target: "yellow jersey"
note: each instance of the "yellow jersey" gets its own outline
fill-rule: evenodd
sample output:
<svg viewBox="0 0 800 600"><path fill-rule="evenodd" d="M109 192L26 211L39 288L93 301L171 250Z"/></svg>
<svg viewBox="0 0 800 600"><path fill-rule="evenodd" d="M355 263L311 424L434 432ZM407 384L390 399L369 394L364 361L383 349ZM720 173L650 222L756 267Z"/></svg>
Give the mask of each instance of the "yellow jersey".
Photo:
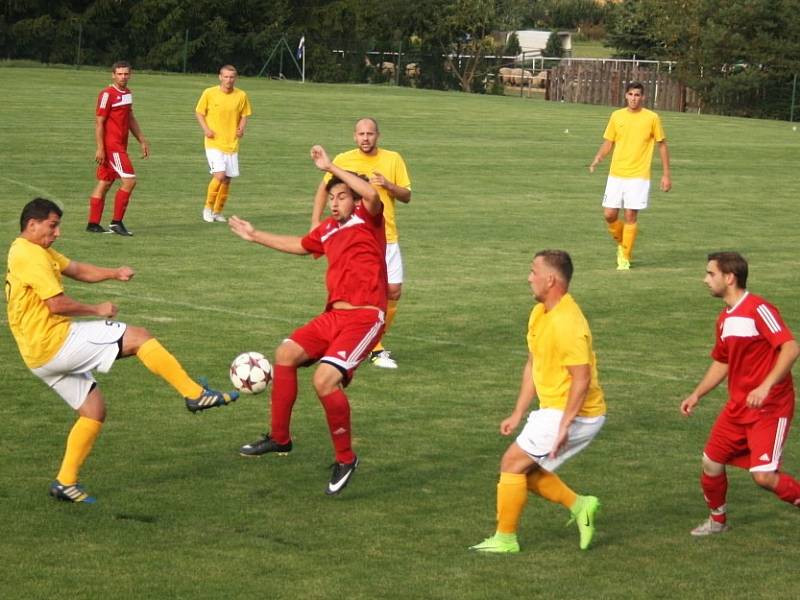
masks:
<svg viewBox="0 0 800 600"><path fill-rule="evenodd" d="M613 112L610 118L603 136L607 140L615 144L610 169L610 175L615 177L626 178L650 179L652 158L655 142L661 142L666 139L659 116L653 111L643 108L635 112L624 108Z"/></svg>
<svg viewBox="0 0 800 600"><path fill-rule="evenodd" d="M589 417L604 415L606 411L604 396L598 382L596 359L592 346L592 336L587 322L581 310L571 295L566 293L552 310L546 312L544 304L539 303L533 309L529 319L527 339L528 348L533 358L533 380L541 408L565 409L572 380L567 367L589 364L591 372L591 379L585 400L578 416Z"/></svg>
<svg viewBox="0 0 800 600"><path fill-rule="evenodd" d="M64 292L61 273L71 261L51 248L44 248L19 236L11 245L8 256L8 268L5 286L8 320L9 325L25 364L30 368L37 368L47 363L57 354L67 337L70 324L69 318L51 313L45 301Z"/></svg>
<svg viewBox="0 0 800 600"><path fill-rule="evenodd" d="M367 155L358 148L336 155L333 162L341 168L370 178L375 171L380 173L388 180L398 186L410 189L411 184L405 163L399 153L379 148L375 155ZM397 243L399 238L396 221L395 200L384 187L376 186L377 191L384 206L385 233L387 243ZM329 180L332 175L326 174L325 181Z"/></svg>
<svg viewBox="0 0 800 600"><path fill-rule="evenodd" d="M242 117L246 117L252 115L252 110L247 94L240 89L235 88L229 93L224 92L219 85L204 90L195 108L195 112L204 115L208 126L216 135L212 138L205 137L205 147L217 149L225 153L237 153L239 146L239 139L236 135L237 128Z"/></svg>

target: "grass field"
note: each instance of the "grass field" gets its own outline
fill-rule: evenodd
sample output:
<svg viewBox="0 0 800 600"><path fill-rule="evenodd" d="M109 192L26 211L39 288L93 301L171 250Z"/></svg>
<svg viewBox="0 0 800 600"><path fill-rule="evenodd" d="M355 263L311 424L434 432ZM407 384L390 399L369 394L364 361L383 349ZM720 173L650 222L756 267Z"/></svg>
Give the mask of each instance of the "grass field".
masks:
<svg viewBox="0 0 800 600"><path fill-rule="evenodd" d="M798 596L798 511L757 489L744 471L731 472L729 498L732 531L721 538L694 540L687 533L707 513L698 483L700 454L708 430L725 396L721 389L708 396L689 421L676 408L706 370L719 305L701 284L707 251L737 248L751 261L750 287L775 302L794 331L800 331L797 219L799 136L787 123L663 113L673 158L674 191L653 194L651 208L643 214L633 271L619 274L599 206L608 164L592 176L586 168L599 144L610 108L383 87L318 85L243 79L255 111L241 150L242 177L233 184L228 209L273 232L304 233L319 176L306 156L313 142L336 152L351 148L351 124L360 115L373 115L381 122L384 146L404 153L412 176L414 198L398 212L407 279L395 327L385 340L401 365L394 373L363 366L349 390L361 468L341 498L323 496L332 452L323 415L304 370L294 417L295 452L285 458L242 459L235 450L266 429L266 396L244 398L232 406L193 417L173 391L132 358L98 378L110 406L107 423L81 478L100 501L92 507L58 504L47 497L73 417L71 411L25 369L1 313L0 356L3 366L0 412L0 573L6 598L418 598L790 598ZM84 234L88 195L93 185L93 102L108 78L103 71L0 67L0 185L0 245L7 247L17 234L20 207L35 194L52 197L66 208L59 250L77 260L136 268L134 281L82 285L68 281L68 294L92 302L109 299L120 304L120 319L147 327L196 374L224 387L228 363L241 350L271 351L295 327L317 313L324 304L323 261L278 254L236 239L225 226L204 224L199 217L207 178L200 131L191 112L201 91L214 77L134 73L135 111L153 149L150 160L135 160L139 182L125 221L135 238ZM508 443L496 430L513 405L525 356L525 327L532 301L526 280L532 253L547 246L567 249L577 265L572 290L591 323L609 410L608 426L590 448L560 471L578 491L596 493L604 503L594 547L583 554L564 510L531 497L521 524L519 556L482 556L465 550L492 532L498 460ZM786 448L786 470L800 474L800 436L795 433Z"/></svg>

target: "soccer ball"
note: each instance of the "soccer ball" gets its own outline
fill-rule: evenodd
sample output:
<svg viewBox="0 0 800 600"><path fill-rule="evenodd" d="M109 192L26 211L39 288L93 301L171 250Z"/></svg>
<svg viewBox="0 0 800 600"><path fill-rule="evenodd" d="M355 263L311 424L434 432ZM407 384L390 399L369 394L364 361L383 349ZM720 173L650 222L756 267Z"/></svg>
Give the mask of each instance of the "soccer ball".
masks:
<svg viewBox="0 0 800 600"><path fill-rule="evenodd" d="M233 361L230 367L230 379L236 389L243 393L250 394L256 394L264 391L271 379L272 373L272 368L270 362L265 358L263 354L256 352L244 352L236 357Z"/></svg>

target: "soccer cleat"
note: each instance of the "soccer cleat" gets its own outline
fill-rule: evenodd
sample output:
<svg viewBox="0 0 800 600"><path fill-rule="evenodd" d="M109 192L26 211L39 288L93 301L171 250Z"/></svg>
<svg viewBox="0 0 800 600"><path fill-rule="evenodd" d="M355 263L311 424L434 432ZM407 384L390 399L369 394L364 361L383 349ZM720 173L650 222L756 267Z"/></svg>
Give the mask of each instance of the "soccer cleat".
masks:
<svg viewBox="0 0 800 600"><path fill-rule="evenodd" d="M327 486L325 493L328 495L337 495L345 488L358 465L358 458L356 457L351 463L339 463L337 462L332 465L332 473L330 481Z"/></svg>
<svg viewBox="0 0 800 600"><path fill-rule="evenodd" d="M91 223L91 222L87 224L86 231L92 233L108 233L108 231L101 225L97 223Z"/></svg>
<svg viewBox="0 0 800 600"><path fill-rule="evenodd" d="M225 393L209 389L205 386L200 395L196 399L185 398L186 407L190 412L194 413L212 408L218 406L225 406L237 400L240 394L235 391Z"/></svg>
<svg viewBox="0 0 800 600"><path fill-rule="evenodd" d="M620 243L617 247L617 270L624 271L630 270L631 265L629 260L625 257L624 248Z"/></svg>
<svg viewBox="0 0 800 600"><path fill-rule="evenodd" d="M96 502L96 498L87 494L78 483L69 485L61 484L57 479L51 483L49 490L49 494L56 499L63 501L75 503L82 503L91 504Z"/></svg>
<svg viewBox="0 0 800 600"><path fill-rule="evenodd" d="M213 213L212 209L208 208L204 208L202 213L202 217L204 221L209 223L214 222Z"/></svg>
<svg viewBox="0 0 800 600"><path fill-rule="evenodd" d="M515 534L500 534L496 534L486 539L482 542L470 547L469 549L481 552L494 553L518 553L520 548Z"/></svg>
<svg viewBox="0 0 800 600"><path fill-rule="evenodd" d="M285 444L279 443L272 439L269 434L264 434L256 441L243 445L239 451L240 455L248 457L256 457L268 453L275 453L281 456L287 455L292 449L292 444L291 440Z"/></svg>
<svg viewBox="0 0 800 600"><path fill-rule="evenodd" d="M128 230L127 229L122 221L112 221L109 227L110 231L116 234L123 236L133 236L133 233Z"/></svg>
<svg viewBox="0 0 800 600"><path fill-rule="evenodd" d="M595 532L595 516L601 506L598 498L591 496L578 496L575 508L576 508L567 524L576 523L579 531L580 539L580 549L585 550L590 546Z"/></svg>
<svg viewBox="0 0 800 600"><path fill-rule="evenodd" d="M228 221L227 220L221 213L212 213L212 218L213 222L220 222L224 223Z"/></svg>
<svg viewBox="0 0 800 600"><path fill-rule="evenodd" d="M725 523L719 522L709 517L696 527L691 530L690 534L696 537L700 537L723 533L729 530L729 526Z"/></svg>
<svg viewBox="0 0 800 600"><path fill-rule="evenodd" d="M370 353L370 362L375 366L380 368L393 369L399 368L396 362L391 356L390 351L386 350L374 351Z"/></svg>

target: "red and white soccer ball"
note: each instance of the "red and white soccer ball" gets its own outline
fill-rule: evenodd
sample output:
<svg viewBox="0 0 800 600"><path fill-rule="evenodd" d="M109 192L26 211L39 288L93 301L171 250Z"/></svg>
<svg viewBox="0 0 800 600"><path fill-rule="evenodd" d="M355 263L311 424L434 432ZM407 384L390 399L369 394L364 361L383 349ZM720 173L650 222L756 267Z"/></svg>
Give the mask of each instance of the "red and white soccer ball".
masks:
<svg viewBox="0 0 800 600"><path fill-rule="evenodd" d="M257 352L244 352L236 357L233 361L230 367L230 379L236 389L243 393L250 394L256 394L264 391L271 379L272 375L272 368L270 363L266 357L262 354Z"/></svg>

